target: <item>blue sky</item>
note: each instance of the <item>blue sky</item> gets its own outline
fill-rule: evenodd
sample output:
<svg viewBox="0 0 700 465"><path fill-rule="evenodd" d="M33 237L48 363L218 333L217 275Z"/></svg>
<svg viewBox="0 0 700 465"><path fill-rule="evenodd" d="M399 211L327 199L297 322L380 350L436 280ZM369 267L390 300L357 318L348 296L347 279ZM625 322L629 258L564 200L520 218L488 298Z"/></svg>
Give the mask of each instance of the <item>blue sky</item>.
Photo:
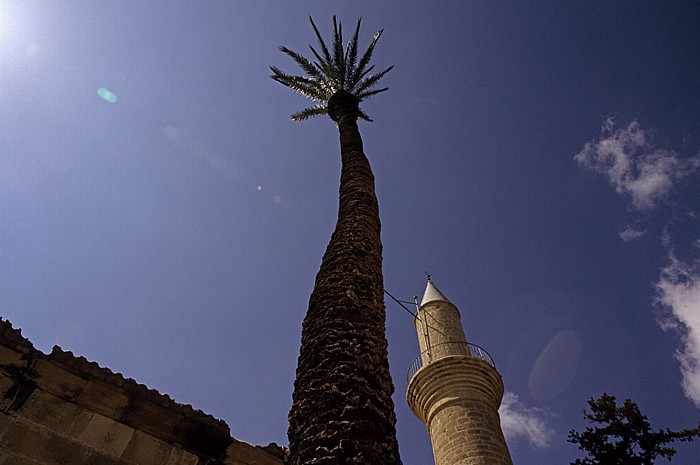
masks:
<svg viewBox="0 0 700 465"><path fill-rule="evenodd" d="M228 422L235 437L257 444L284 443L302 320L319 263L335 222L340 163L337 130L328 118L293 124L288 115L306 106L304 100L268 78L270 64L295 73L295 65L277 49L281 44L305 54L314 39L307 15L328 35L333 13L350 28L361 15L364 45L378 29L385 29L373 59L378 67L396 65L384 81L391 89L363 105L376 122L359 124L376 177L383 229L385 286L395 296L407 300L425 289L425 270L461 311L467 338L491 353L507 387L502 417L514 463L566 464L580 455L565 439L570 428L582 429L585 401L604 392L637 401L654 426L679 429L696 425L700 411L700 90L700 4L692 1L457 2L436 7L434 2L302 1L210 2L0 1L0 312L46 353L55 343ZM433 463L429 437L405 404L406 372L419 350L410 315L387 298L387 328L401 452L405 465ZM700 443L679 445L678 464L700 456Z"/></svg>

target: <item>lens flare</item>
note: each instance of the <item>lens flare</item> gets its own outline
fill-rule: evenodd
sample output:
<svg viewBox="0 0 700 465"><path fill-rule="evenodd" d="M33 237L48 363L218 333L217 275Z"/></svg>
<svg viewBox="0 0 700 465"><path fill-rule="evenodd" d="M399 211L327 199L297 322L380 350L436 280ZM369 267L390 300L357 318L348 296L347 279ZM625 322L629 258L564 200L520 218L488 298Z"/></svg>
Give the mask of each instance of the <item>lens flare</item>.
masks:
<svg viewBox="0 0 700 465"><path fill-rule="evenodd" d="M571 330L561 332L554 336L540 354L531 371L528 381L528 386L533 397L538 400L546 400L555 398L566 390L572 383L577 373L582 349L580 338L576 332Z"/></svg>
<svg viewBox="0 0 700 465"><path fill-rule="evenodd" d="M110 103L116 103L117 99L117 97L114 93L109 90L105 88L99 88L97 91L98 96L104 100Z"/></svg>

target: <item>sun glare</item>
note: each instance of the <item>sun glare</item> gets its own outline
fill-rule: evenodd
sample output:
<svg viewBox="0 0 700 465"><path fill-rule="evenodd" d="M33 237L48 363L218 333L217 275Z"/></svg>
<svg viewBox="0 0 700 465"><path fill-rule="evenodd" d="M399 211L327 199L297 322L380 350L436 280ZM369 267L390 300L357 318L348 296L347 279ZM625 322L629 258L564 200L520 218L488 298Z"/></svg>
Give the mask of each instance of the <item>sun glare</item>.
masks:
<svg viewBox="0 0 700 465"><path fill-rule="evenodd" d="M10 32L9 27L9 19L10 15L9 12L9 8L6 1L0 0L0 39L4 39L8 37Z"/></svg>
<svg viewBox="0 0 700 465"><path fill-rule="evenodd" d="M0 39L5 38L7 34L6 19L6 12L5 7L1 2L0 4Z"/></svg>

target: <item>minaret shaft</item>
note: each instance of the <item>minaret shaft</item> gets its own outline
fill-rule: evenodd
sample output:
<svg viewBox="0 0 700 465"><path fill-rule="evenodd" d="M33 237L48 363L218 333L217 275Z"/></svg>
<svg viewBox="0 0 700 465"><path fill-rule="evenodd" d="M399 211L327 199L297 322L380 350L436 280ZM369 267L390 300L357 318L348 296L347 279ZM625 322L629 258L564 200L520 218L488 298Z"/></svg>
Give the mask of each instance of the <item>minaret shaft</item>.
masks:
<svg viewBox="0 0 700 465"><path fill-rule="evenodd" d="M421 367L410 380L407 392L407 400L415 415L425 423L431 438L436 465L513 465L502 433L498 411L504 390L501 376L493 366L490 356L480 348L467 343L457 308L435 288L429 280L427 289L415 321L421 350Z"/></svg>
<svg viewBox="0 0 700 465"><path fill-rule="evenodd" d="M448 355L470 355L465 335L462 327L459 313L457 309L452 303L443 301L432 301L421 306L418 313L418 317L414 321L419 338L419 343L424 365L433 359Z"/></svg>

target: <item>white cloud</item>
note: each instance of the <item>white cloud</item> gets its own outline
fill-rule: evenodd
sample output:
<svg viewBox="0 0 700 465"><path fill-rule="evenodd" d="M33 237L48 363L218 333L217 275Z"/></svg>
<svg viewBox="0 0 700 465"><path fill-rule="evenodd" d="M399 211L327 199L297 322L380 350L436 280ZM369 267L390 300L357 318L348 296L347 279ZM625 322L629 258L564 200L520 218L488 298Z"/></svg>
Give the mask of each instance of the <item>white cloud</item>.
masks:
<svg viewBox="0 0 700 465"><path fill-rule="evenodd" d="M499 411L503 433L507 440L518 438L525 438L534 446L540 448L545 448L549 446L554 433L553 429L549 426L549 420L552 414L545 410L540 408L527 407L521 402L516 394L509 392L505 392Z"/></svg>
<svg viewBox="0 0 700 465"><path fill-rule="evenodd" d="M631 196L633 206L640 210L651 209L667 197L676 180L696 172L700 169L700 154L690 158L680 158L673 150L654 149L647 133L639 127L637 122L630 123L626 128L616 129L613 121L610 117L602 127L601 136L598 140L587 143L573 159L581 166L595 171L607 176L610 183L618 193Z"/></svg>
<svg viewBox="0 0 700 465"><path fill-rule="evenodd" d="M700 173L700 152L692 157L682 157L672 150L653 148L649 133L642 130L636 121L621 129L616 128L613 119L608 119L604 124L599 138L586 144L574 159L580 166L604 174L618 193L629 197L634 208L638 210L649 210L665 202L677 182L682 178ZM668 263L661 271L656 284L656 303L666 310L663 320L658 322L662 329L680 335L682 345L675 353L682 375L682 385L685 395L700 408L700 259L679 259L676 255L669 228L687 224L700 218L700 212L693 210L680 211L675 205L667 203L673 213L674 220L667 224L661 240L668 254ZM619 235L625 243L644 235L648 231L630 223ZM700 239L689 239L698 236L685 230L681 235L696 253L700 250Z"/></svg>
<svg viewBox="0 0 700 465"><path fill-rule="evenodd" d="M676 352L676 358L680 362L683 379L682 384L686 396L700 408L700 271L697 265L689 264L678 259L669 247L670 241L667 232L664 236L664 242L669 250L669 264L661 270L660 280L656 283L658 302L669 310L670 314L665 321L660 322L662 329L678 332L681 337L683 347Z"/></svg>
<svg viewBox="0 0 700 465"><path fill-rule="evenodd" d="M631 225L630 225L624 230L619 233L620 238L625 242L633 240L642 236L646 234L647 230L641 230L637 229Z"/></svg>

